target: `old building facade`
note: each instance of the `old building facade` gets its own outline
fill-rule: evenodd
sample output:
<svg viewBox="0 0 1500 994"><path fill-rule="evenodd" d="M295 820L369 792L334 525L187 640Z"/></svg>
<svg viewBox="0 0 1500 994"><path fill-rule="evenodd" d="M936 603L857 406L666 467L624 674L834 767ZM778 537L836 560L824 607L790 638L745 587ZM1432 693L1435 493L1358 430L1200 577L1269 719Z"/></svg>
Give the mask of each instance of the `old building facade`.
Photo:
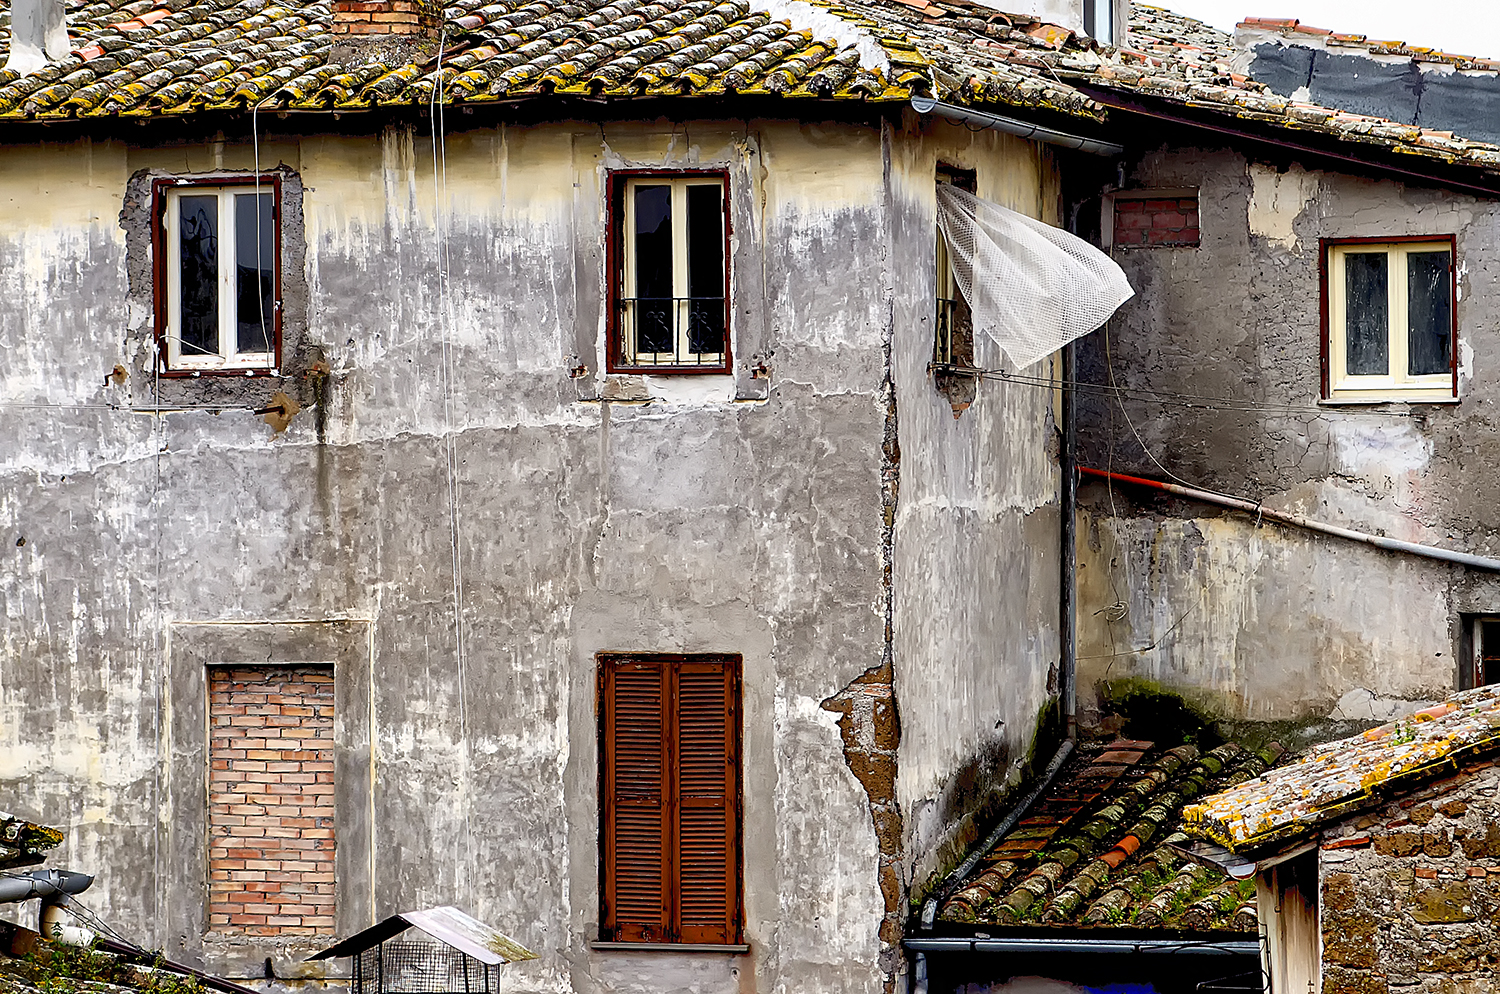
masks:
<svg viewBox="0 0 1500 994"><path fill-rule="evenodd" d="M1060 477L1051 391L979 382L962 412L932 383L938 167L970 176L980 196L1055 223L1062 219L1057 158L1041 143L919 115L906 106L911 65L933 70L900 30L798 9L791 23L745 5L448 14L441 28L392 7L381 45L446 44L444 60L322 66L360 11L250 2L225 15L214 4L72 11L73 51L29 73L5 70L0 261L6 546L0 664L7 805L68 834L54 862L98 873L90 902L137 941L214 972L276 986L332 976L306 955L393 912L454 903L540 954L503 974L514 990L877 990L898 982L907 885L959 852L1059 721ZM567 15L573 33L678 30L737 56L741 97L716 76L701 104L683 103L683 62L651 93L599 70L614 104L497 104L473 74L505 72L517 93L545 66L478 65ZM981 338L968 362L998 367L998 349ZM253 67L213 77L209 56ZM648 270L648 247L678 262ZM188 61L155 66L176 45Z"/></svg>

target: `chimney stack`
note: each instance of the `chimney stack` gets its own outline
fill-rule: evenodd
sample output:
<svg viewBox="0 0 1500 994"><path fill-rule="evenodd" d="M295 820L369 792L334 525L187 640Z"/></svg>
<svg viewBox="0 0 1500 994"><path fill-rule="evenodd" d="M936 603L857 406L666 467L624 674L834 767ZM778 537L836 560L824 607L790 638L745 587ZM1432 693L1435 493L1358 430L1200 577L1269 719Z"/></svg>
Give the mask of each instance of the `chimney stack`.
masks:
<svg viewBox="0 0 1500 994"><path fill-rule="evenodd" d="M11 43L9 56L4 68L25 75L41 70L51 61L60 61L68 57L71 47L66 28L66 10L64 0L11 0Z"/></svg>
<svg viewBox="0 0 1500 994"><path fill-rule="evenodd" d="M334 47L330 61L340 64L362 63L376 59L409 61L414 58L434 53L440 37L443 15L441 3L436 0L332 0Z"/></svg>

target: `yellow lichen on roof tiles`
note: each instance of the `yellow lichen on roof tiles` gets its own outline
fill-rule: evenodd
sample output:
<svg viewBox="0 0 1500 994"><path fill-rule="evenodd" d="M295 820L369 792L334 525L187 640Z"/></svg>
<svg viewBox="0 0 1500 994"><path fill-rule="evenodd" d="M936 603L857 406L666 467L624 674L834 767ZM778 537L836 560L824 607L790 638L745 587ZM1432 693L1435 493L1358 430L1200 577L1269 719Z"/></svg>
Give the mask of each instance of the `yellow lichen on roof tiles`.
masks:
<svg viewBox="0 0 1500 994"><path fill-rule="evenodd" d="M1315 747L1298 761L1183 809L1183 825L1188 834L1206 838L1239 852L1296 837L1396 790L1452 769L1469 760L1500 750L1500 687L1488 686L1457 694L1441 705L1343 740Z"/></svg>

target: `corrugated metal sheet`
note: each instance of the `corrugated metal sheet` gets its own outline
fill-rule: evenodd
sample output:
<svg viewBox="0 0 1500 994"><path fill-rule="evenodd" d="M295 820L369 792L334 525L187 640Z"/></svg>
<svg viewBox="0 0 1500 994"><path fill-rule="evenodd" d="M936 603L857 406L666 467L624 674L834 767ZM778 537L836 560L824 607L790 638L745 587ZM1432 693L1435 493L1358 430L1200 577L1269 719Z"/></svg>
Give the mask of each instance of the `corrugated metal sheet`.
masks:
<svg viewBox="0 0 1500 994"><path fill-rule="evenodd" d="M535 959L536 954L498 931L454 907L447 906L401 913L390 917L309 958L318 959L353 956L391 938L412 927L418 928L433 938L486 964L491 965Z"/></svg>

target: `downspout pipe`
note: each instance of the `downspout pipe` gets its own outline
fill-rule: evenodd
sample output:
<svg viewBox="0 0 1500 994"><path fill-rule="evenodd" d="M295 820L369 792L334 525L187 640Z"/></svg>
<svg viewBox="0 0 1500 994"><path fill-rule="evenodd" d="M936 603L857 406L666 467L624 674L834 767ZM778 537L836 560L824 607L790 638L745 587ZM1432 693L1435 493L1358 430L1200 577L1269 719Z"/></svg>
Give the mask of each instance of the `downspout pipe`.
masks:
<svg viewBox="0 0 1500 994"><path fill-rule="evenodd" d="M1123 146L1052 129L1021 120L944 102L930 96L913 95L909 104L919 115L935 114L957 122L1000 131L1020 137L1103 156L1121 156L1124 152Z"/></svg>
<svg viewBox="0 0 1500 994"><path fill-rule="evenodd" d="M92 875L63 870L46 869L34 871L28 874L0 876L0 903L20 902L33 898L51 899L56 900L71 894L80 894L91 885L94 879Z"/></svg>
<svg viewBox="0 0 1500 994"><path fill-rule="evenodd" d="M1080 466L1079 472L1090 476L1167 492L1179 496L1242 511L1272 521L1361 543L1388 550L1500 573L1500 560L1371 534L1309 519L1302 515L1270 509L1251 501L1190 487Z"/></svg>
<svg viewBox="0 0 1500 994"><path fill-rule="evenodd" d="M1065 739L1050 761L1042 777L1027 795L1000 822L982 844L974 848L967 859L947 876L938 890L924 902L920 918L920 926L923 931L930 931L934 926L939 902L949 896L957 885L977 866L979 862L1014 826L1049 786L1074 748L1074 741Z"/></svg>

